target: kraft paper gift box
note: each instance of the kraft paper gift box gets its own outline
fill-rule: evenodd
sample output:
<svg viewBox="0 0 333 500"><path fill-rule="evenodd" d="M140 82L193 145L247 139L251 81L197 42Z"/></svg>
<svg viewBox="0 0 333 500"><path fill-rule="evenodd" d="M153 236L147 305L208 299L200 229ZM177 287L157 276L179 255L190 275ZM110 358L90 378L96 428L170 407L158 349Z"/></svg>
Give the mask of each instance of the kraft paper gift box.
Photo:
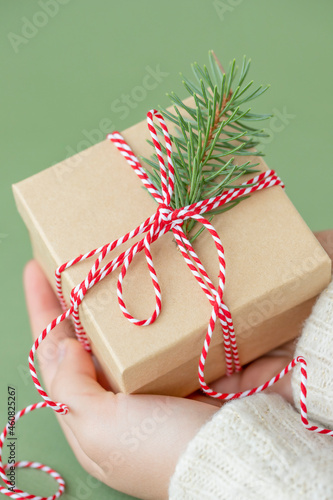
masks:
<svg viewBox="0 0 333 500"><path fill-rule="evenodd" d="M226 268L226 283L224 299L232 314L242 365L249 362L298 335L303 322L309 314L316 296L330 281L331 264L330 260L294 207L281 187L273 187L253 194L228 212L215 216L213 222L225 248ZM114 390L126 393L155 393L184 396L199 388L197 372L199 359L212 307L191 273L176 246L173 235L169 232L153 244L151 249L162 292L162 312L154 324L144 327L135 326L124 317L118 305L116 290L119 269L88 291L80 307L80 318L89 337L93 351L103 368ZM18 209L29 231L34 255L45 271L51 284L55 288L54 271L62 263L120 237L140 224L157 210L157 204L143 187L138 177L112 143L106 140L71 158L14 185L13 189ZM134 258L124 282L124 298L129 312L135 317L144 319L150 316L155 306L154 294L144 255L140 254ZM210 382L225 373L225 366L221 327L217 323L206 364L206 381ZM195 249L213 282L217 285L218 263L215 247L209 234L205 230L195 242ZM152 149L145 141L149 136L145 120L122 133L136 155L150 156ZM93 263L94 258L77 264L62 274L63 287L68 303L71 289L83 280ZM267 169L265 162L259 157L260 169Z"/></svg>

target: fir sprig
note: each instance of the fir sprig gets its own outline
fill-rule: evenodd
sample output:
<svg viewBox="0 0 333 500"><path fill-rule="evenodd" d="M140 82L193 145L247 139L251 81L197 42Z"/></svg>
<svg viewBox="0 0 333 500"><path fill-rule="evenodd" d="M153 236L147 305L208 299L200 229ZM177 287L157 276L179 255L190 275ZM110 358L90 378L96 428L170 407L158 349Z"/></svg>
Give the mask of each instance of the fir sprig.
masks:
<svg viewBox="0 0 333 500"><path fill-rule="evenodd" d="M259 156L263 154L252 149L258 146L261 137L267 136L263 130L254 126L253 122L268 119L272 115L256 114L246 105L269 89L260 85L253 90L253 81L245 83L251 62L244 57L240 72L233 60L230 64L228 72L224 71L212 50L209 54L210 70L204 65L202 69L196 62L192 65L195 81L190 80L183 76L183 85L194 101L194 106L188 106L173 91L169 96L173 103L174 112L161 108L162 115L174 126L176 133L170 134L173 145L173 161L175 169L175 188L170 205L175 209L221 194L227 189L235 186L235 181L245 174L256 172L255 168L259 163L235 161L236 157L247 156ZM158 157L154 154L150 159L142 158L150 168L145 171L156 188L161 192ZM206 214L210 221L214 215L229 210L245 197ZM182 227L188 236L196 222L188 219ZM191 242L202 232L201 228L191 238ZM166 155L166 151L161 140L162 151ZM160 134L161 128L156 126Z"/></svg>

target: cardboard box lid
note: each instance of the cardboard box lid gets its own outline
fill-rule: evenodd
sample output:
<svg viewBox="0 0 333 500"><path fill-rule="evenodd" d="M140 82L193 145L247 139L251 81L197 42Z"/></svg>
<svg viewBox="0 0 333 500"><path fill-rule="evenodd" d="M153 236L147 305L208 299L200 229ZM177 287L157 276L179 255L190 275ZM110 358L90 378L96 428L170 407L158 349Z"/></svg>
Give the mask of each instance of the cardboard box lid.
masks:
<svg viewBox="0 0 333 500"><path fill-rule="evenodd" d="M13 186L17 206L32 236L35 232L46 246L48 255L43 265L53 285L54 269L64 262L113 240L133 229L156 211L157 205L143 187L141 182L115 147L108 141L103 141L72 158L47 169ZM253 305L267 300L274 303L274 316L314 296L324 288L330 279L330 260L288 198L280 187L273 187L256 193L226 213L214 217L213 223L221 238L225 249L226 265L226 286L224 298L232 313L237 334L237 325L252 313ZM80 308L81 319L103 361L126 383L139 387L201 353L203 339L211 312L210 304L189 270L175 244L172 233L168 233L152 245L152 253L162 292L162 312L156 322L148 327L138 327L129 323L119 309L116 292L119 269L88 292ZM144 255L137 255L131 265L124 283L124 298L130 313L139 318L147 318L153 311L155 304L153 289ZM195 248L213 282L217 284L218 262L215 248L209 235L205 231L195 243ZM152 150L145 140L150 136L144 121L124 131L123 136L136 155L150 156ZM80 263L63 274L64 291L68 298L71 289L83 280L94 262L90 260ZM218 327L213 338L213 345L222 341ZM285 299L275 304L273 295L279 291ZM265 162L259 157L260 169L267 169Z"/></svg>

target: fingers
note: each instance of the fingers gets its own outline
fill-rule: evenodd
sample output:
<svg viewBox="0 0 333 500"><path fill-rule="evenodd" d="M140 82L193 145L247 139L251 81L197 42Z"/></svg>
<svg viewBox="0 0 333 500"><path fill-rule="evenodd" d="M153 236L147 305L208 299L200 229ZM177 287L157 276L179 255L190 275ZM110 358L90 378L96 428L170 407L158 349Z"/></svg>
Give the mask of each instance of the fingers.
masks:
<svg viewBox="0 0 333 500"><path fill-rule="evenodd" d="M91 399L94 394L99 394L104 391L96 381L96 374L92 358L75 338L74 330L69 320L67 320L56 327L43 341L37 351L38 364L48 393L53 400L65 403L70 407L69 415L62 416L56 415L69 443L81 465L92 474L97 475L100 471L98 466L87 455L82 449L80 439L79 420L91 410ZM29 261L24 270L24 286L33 339L35 340L49 323L62 312L59 302L43 272L36 261Z"/></svg>
<svg viewBox="0 0 333 500"><path fill-rule="evenodd" d="M70 406L78 397L90 393L98 393L103 390L97 382L95 368L91 357L75 338L70 322L66 320L53 329L43 341L37 351L39 366L49 395L53 400L66 403ZM24 271L24 284L27 306L34 340L38 337L44 328L56 317L62 313L58 300L43 272L36 261L29 261Z"/></svg>
<svg viewBox="0 0 333 500"><path fill-rule="evenodd" d="M236 373L230 376L224 376L220 378L209 384L209 385L214 391L224 393L235 393L240 392L242 372ZM189 396L190 399L194 399L198 401L210 404L217 407L221 406L224 402L223 400L210 397L210 396L205 395L205 393L199 390Z"/></svg>
<svg viewBox="0 0 333 500"><path fill-rule="evenodd" d="M240 390L243 391L257 387L268 381L282 371L290 362L292 358L289 356L280 356L276 357L267 355L250 364L243 372L240 386ZM279 394L290 403L293 403L291 384L291 374L290 372L268 389L265 390L266 393L271 392Z"/></svg>
<svg viewBox="0 0 333 500"><path fill-rule="evenodd" d="M98 478L101 474L101 470L99 466L82 450L81 444L78 440L74 433L71 429L65 422L63 416L57 414L56 416L64 434L73 452L81 466L90 474Z"/></svg>
<svg viewBox="0 0 333 500"><path fill-rule="evenodd" d="M59 302L46 278L42 270L35 260L28 262L24 270L23 280L27 307L30 321L33 340L35 340L49 323L62 312ZM37 357L46 387L49 389L50 384L54 377L57 365L58 351L58 345L60 341L66 338L75 336L72 326L68 319L53 330L50 333L41 344L37 351Z"/></svg>
<svg viewBox="0 0 333 500"><path fill-rule="evenodd" d="M106 392L96 380L96 371L91 356L76 339L67 338L59 344L59 355L55 375L50 386L50 393L53 398L58 401L64 402L70 406L71 413L77 415L84 414L86 409L90 410L92 401L91 399Z"/></svg>
<svg viewBox="0 0 333 500"><path fill-rule="evenodd" d="M292 359L295 349L295 340L292 340L275 349L264 356L254 361L248 365L239 373L235 373L229 377L225 376L218 379L211 383L210 386L215 391L228 394L242 392L259 386L268 381L286 367ZM290 374L281 379L270 388L266 389L266 392L272 392L280 394L288 401L293 403ZM215 399L205 395L202 391L198 391L189 396L189 398L216 406L221 406L224 402L224 400Z"/></svg>
<svg viewBox="0 0 333 500"><path fill-rule="evenodd" d="M331 259L332 261L333 259L333 230L331 229L332 230L327 230L314 233L320 243Z"/></svg>
<svg viewBox="0 0 333 500"><path fill-rule="evenodd" d="M275 357L283 357L292 359L294 355L297 339L298 338L294 339L293 339L278 347L269 352L266 356Z"/></svg>

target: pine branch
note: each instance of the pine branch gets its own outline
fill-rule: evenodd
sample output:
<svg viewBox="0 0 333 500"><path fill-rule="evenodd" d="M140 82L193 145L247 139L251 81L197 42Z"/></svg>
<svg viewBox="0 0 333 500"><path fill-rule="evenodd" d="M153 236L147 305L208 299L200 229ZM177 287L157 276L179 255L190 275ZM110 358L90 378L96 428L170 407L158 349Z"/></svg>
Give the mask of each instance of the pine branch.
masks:
<svg viewBox="0 0 333 500"><path fill-rule="evenodd" d="M193 97L194 107L186 105L173 91L169 96L174 105L172 111L160 107L161 114L175 127L175 134L170 134L173 145L173 160L175 168L175 188L170 205L175 209L214 196L221 195L224 190L234 187L236 180L246 174L257 172L255 168L259 163L241 162L241 156L260 156L262 153L252 150L259 145L261 137L267 136L263 130L256 127L253 122L269 119L272 115L251 113L251 108L247 107L247 103L263 94L268 88L260 85L253 90L253 81L245 83L251 62L244 57L238 79L236 78L239 71L234 60L230 63L228 72L225 71L213 52L209 52L210 71L206 66L200 67L196 62L191 66L196 80L192 81L183 76L183 84L189 95ZM142 158L150 168L146 172L156 188L161 194L161 185L159 173L159 164L155 154L150 159ZM183 229L188 236L197 222L190 220L184 222ZM219 214L235 205L231 204L219 210ZM191 238L191 242L202 232L201 228ZM162 151L165 156L166 151L161 140ZM205 214L212 218L217 212ZM158 134L162 133L161 128L157 125Z"/></svg>

